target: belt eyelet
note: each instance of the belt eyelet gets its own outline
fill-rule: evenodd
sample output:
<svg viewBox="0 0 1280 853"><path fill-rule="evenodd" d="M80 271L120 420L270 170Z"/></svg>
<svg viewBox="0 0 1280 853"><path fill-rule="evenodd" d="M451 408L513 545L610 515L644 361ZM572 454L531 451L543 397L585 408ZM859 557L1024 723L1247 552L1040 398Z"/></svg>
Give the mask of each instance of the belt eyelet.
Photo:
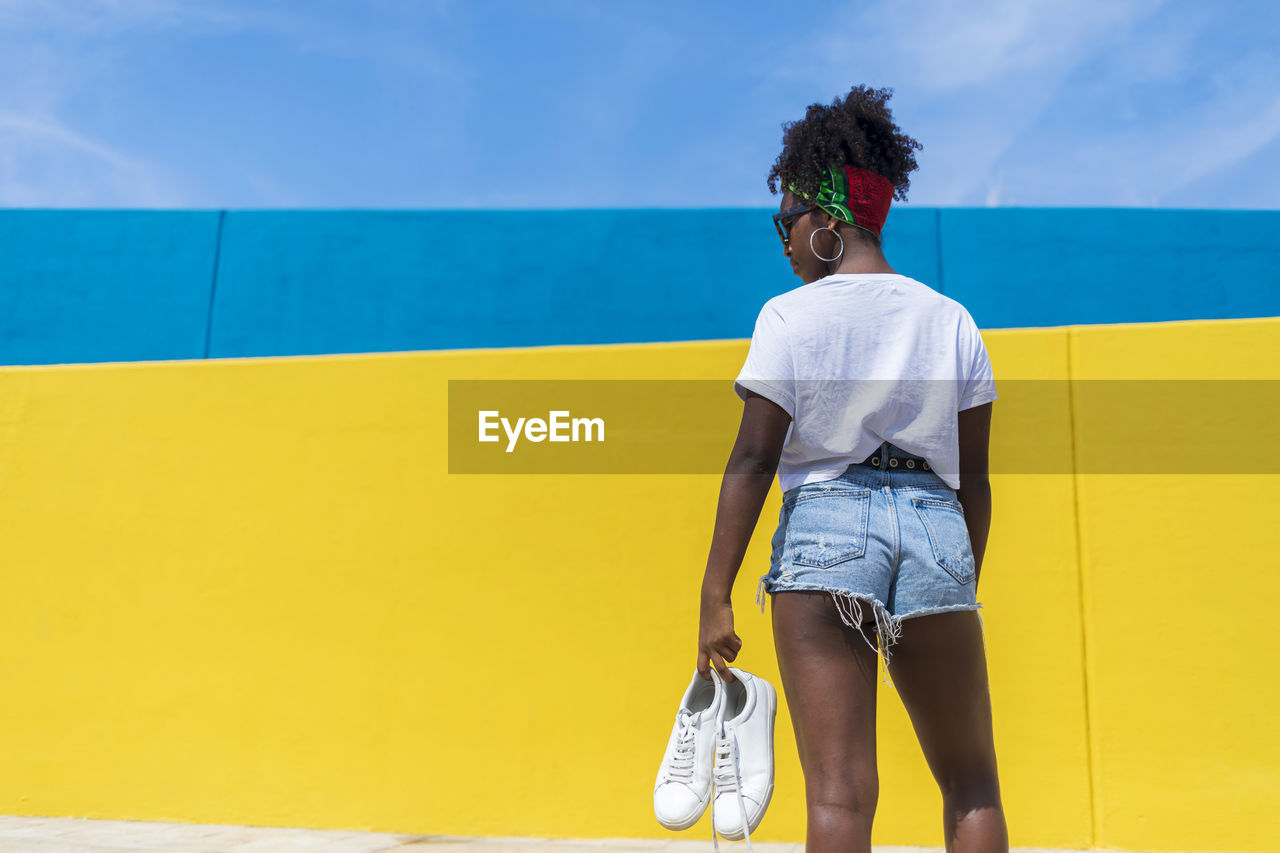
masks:
<svg viewBox="0 0 1280 853"><path fill-rule="evenodd" d="M930 470L930 466L927 462L923 462L922 465L925 471Z"/></svg>
<svg viewBox="0 0 1280 853"><path fill-rule="evenodd" d="M874 466L878 466L879 464L879 457L873 457L870 463Z"/></svg>
<svg viewBox="0 0 1280 853"><path fill-rule="evenodd" d="M907 460L906 464L908 468L914 468L915 466L914 460Z"/></svg>
<svg viewBox="0 0 1280 853"><path fill-rule="evenodd" d="M897 467L898 461L896 458L890 458L889 463L890 467Z"/></svg>

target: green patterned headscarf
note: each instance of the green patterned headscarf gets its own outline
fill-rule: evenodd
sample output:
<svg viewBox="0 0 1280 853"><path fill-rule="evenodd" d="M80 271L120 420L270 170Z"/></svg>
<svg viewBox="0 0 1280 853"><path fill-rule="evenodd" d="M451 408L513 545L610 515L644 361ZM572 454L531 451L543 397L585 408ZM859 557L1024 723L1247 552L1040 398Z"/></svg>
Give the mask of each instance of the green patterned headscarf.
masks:
<svg viewBox="0 0 1280 853"><path fill-rule="evenodd" d="M883 176L855 166L844 165L840 166L829 166L825 169L816 199L812 199L814 204L837 219L868 231L879 237L890 207L894 191L893 184ZM801 196L792 184L788 188L796 195Z"/></svg>

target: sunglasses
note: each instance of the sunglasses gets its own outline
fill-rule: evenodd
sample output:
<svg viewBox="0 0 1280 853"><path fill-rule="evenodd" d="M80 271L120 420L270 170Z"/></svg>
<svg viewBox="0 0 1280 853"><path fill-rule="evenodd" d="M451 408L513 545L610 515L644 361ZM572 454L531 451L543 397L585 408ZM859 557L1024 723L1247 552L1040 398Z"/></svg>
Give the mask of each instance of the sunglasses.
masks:
<svg viewBox="0 0 1280 853"><path fill-rule="evenodd" d="M802 203L773 216L775 227L785 248L790 248L790 230L795 218L813 209L813 206Z"/></svg>

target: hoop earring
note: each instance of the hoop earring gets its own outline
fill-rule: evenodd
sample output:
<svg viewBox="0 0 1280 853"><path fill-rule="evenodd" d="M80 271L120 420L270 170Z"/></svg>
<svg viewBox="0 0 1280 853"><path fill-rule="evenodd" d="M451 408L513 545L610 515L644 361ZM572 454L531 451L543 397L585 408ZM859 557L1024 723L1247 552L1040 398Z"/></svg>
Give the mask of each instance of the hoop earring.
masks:
<svg viewBox="0 0 1280 853"><path fill-rule="evenodd" d="M817 229L810 233L810 247L815 257L827 263L834 262L840 259L843 253L843 240L836 230L823 228L825 229ZM829 258L824 257L819 254L813 244L813 238L820 231L830 231L840 242L840 248L836 256Z"/></svg>

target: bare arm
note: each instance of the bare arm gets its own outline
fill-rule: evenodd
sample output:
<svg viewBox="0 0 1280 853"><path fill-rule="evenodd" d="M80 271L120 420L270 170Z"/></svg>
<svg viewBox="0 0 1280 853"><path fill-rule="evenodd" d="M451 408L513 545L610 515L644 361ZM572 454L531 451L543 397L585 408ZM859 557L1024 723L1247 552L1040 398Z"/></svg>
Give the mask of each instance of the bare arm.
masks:
<svg viewBox="0 0 1280 853"><path fill-rule="evenodd" d="M990 527L992 504L989 477L989 442L992 402L958 412L960 487L956 494L963 508L975 559L975 589L978 584Z"/></svg>
<svg viewBox="0 0 1280 853"><path fill-rule="evenodd" d="M766 398L750 392L746 401L738 435L723 477L710 550L702 590L703 599L727 604L739 569L769 490L772 486L791 419L785 410Z"/></svg>
<svg viewBox="0 0 1280 853"><path fill-rule="evenodd" d="M741 639L733 629L731 591L765 500L774 480L791 418L786 411L765 397L752 393L746 398L740 430L723 477L709 555L701 591L697 670L705 680L711 680L710 668L714 666L725 681L734 681L728 669L741 647Z"/></svg>

